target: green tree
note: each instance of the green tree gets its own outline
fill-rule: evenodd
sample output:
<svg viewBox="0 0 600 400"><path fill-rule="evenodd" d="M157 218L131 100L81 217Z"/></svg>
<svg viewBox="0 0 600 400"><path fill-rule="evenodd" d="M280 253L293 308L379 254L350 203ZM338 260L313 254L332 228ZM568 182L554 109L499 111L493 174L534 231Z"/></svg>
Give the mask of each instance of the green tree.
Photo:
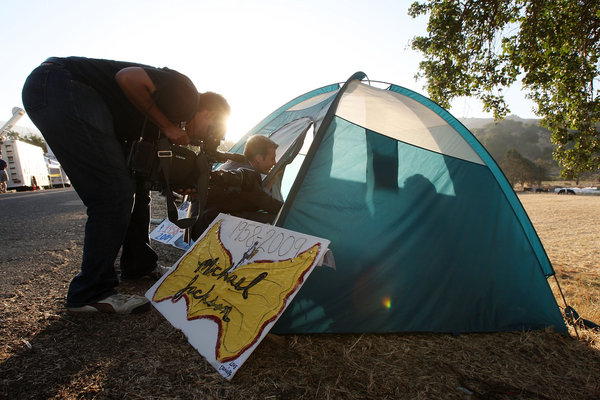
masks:
<svg viewBox="0 0 600 400"><path fill-rule="evenodd" d="M19 140L31 144L38 146L42 148L44 152L44 154L48 152L48 148L46 143L44 139L40 136L34 135L25 136L21 136L18 132L12 130L5 133L6 139L13 140Z"/></svg>
<svg viewBox="0 0 600 400"><path fill-rule="evenodd" d="M13 140L19 140L21 139L19 133L15 131L10 130L5 133L5 135L6 139Z"/></svg>
<svg viewBox="0 0 600 400"><path fill-rule="evenodd" d="M545 160L541 158L537 158L534 163L536 170L536 183L541 184L542 181L551 179L550 172L554 165L552 161Z"/></svg>
<svg viewBox="0 0 600 400"><path fill-rule="evenodd" d="M21 138L22 141L38 146L42 148L44 152L44 154L48 152L47 144L46 143L42 137L34 135L32 135Z"/></svg>
<svg viewBox="0 0 600 400"><path fill-rule="evenodd" d="M536 105L535 113L542 117L541 124L551 131L555 158L562 167L562 175L567 178L578 177L582 172L597 170L600 166L600 103L598 85L600 73L600 2L596 0L431 0L412 4L408 13L414 17L429 14L428 35L414 38L411 46L424 54L425 60L420 63L420 72L416 77L425 77L428 96L447 108L454 97L471 96L479 98L484 103L484 110L493 112L496 119L501 119L510 112L503 96L503 89L521 80L523 88Z"/></svg>
<svg viewBox="0 0 600 400"><path fill-rule="evenodd" d="M526 183L537 184L541 183L543 175L543 171L541 171L535 163L523 157L516 149L512 148L507 151L499 164L506 177L513 187L518 184L526 185Z"/></svg>

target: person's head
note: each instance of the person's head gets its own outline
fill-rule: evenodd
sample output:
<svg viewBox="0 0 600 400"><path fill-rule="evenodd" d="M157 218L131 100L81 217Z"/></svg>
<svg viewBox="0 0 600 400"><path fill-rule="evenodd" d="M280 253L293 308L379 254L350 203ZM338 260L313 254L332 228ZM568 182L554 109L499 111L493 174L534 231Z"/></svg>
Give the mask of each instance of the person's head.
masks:
<svg viewBox="0 0 600 400"><path fill-rule="evenodd" d="M244 150L244 155L252 165L254 169L263 174L267 174L276 163L276 149L279 145L267 137L262 135L255 135L250 137L246 143Z"/></svg>
<svg viewBox="0 0 600 400"><path fill-rule="evenodd" d="M216 141L217 147L219 142L224 139L227 126L227 120L230 114L231 109L228 103L224 97L214 92L204 92L199 94L197 111L192 121L187 125L186 130L189 134L192 144L199 141Z"/></svg>

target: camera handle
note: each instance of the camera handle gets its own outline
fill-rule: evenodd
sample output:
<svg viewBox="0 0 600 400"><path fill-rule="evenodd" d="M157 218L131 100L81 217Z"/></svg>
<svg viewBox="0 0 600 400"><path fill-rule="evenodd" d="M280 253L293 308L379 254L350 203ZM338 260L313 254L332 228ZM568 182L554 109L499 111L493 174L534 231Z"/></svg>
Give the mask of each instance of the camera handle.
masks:
<svg viewBox="0 0 600 400"><path fill-rule="evenodd" d="M191 213L185 218L180 219L171 189L169 180L172 155L173 155L169 141L165 136L157 140L157 154L159 159L160 165L166 185L167 211L168 219L178 227L184 229L192 227L197 220L206 203L208 191L209 176L210 168L208 159L204 153L198 154L196 160L200 173L198 178L197 191L195 198L191 201L190 208Z"/></svg>

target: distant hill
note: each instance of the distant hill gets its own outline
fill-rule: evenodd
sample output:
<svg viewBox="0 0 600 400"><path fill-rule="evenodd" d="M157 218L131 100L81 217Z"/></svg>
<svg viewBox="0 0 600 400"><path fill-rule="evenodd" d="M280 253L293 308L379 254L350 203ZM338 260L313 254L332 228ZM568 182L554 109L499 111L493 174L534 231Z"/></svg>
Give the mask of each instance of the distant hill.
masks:
<svg viewBox="0 0 600 400"><path fill-rule="evenodd" d="M459 118L459 121L464 125L470 130L479 129L484 127L489 124L496 124L493 118ZM525 119L515 115L509 115L504 120L497 122L500 123L507 120L519 121L525 124L532 124L538 126L540 119Z"/></svg>
<svg viewBox="0 0 600 400"><path fill-rule="evenodd" d="M539 126L539 120L528 120L514 117L505 119L496 123L492 121L477 127L470 128L471 131L490 153L498 163L500 162L508 150L513 149L517 150L522 156L534 162L539 159L550 162L552 161L552 152L554 147L550 140L551 134L549 130Z"/></svg>
<svg viewBox="0 0 600 400"><path fill-rule="evenodd" d="M483 128L486 125L495 123L493 118L459 118L459 121L466 127L471 131L475 129Z"/></svg>
<svg viewBox="0 0 600 400"><path fill-rule="evenodd" d="M554 146L551 142L551 132L539 125L539 119L525 119L515 116L510 116L505 119L497 122L492 119L478 118L460 120L474 135L486 149L498 164L502 164L503 159L509 150L516 150L521 156L530 161L544 167L549 177L556 177L560 172L560 168L552 156Z"/></svg>

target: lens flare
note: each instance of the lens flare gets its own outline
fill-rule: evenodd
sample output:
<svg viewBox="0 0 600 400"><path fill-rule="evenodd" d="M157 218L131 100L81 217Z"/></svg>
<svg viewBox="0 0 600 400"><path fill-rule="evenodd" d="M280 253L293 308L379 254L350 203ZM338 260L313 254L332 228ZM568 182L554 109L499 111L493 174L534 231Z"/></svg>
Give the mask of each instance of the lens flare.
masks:
<svg viewBox="0 0 600 400"><path fill-rule="evenodd" d="M382 299L382 303L385 308L390 309L391 309L391 299L389 297L385 297Z"/></svg>

